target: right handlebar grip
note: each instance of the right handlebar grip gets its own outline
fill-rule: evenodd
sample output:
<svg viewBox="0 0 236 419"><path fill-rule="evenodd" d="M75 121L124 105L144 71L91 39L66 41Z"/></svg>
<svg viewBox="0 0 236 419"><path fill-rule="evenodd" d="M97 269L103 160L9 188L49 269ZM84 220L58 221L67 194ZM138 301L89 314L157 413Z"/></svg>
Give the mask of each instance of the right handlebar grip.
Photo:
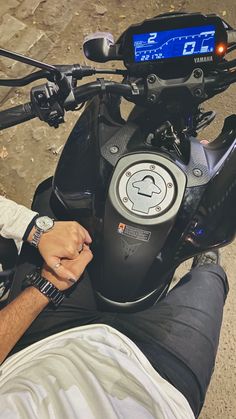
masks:
<svg viewBox="0 0 236 419"><path fill-rule="evenodd" d="M15 106L17 107L10 108L0 112L0 130L2 130L9 127L14 126L32 119L36 117L36 116L32 108L32 107L31 103L24 103L26 104Z"/></svg>

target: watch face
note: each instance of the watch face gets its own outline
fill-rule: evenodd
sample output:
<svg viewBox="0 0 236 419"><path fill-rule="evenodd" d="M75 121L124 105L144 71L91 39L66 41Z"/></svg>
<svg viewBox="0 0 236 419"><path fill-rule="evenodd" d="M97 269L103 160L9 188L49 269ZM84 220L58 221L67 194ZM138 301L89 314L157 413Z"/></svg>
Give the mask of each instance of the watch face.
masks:
<svg viewBox="0 0 236 419"><path fill-rule="evenodd" d="M42 216L42 217L37 218L35 222L36 226L41 230L45 232L46 231L52 228L54 224L54 221L50 218L46 216Z"/></svg>

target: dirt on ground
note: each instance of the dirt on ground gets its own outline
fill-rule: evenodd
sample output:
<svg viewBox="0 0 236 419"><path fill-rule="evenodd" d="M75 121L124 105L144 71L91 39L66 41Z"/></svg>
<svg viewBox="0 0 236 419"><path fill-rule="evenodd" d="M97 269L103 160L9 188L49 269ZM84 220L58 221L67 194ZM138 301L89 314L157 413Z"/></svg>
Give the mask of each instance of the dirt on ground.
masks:
<svg viewBox="0 0 236 419"><path fill-rule="evenodd" d="M226 0L222 3L215 0L204 1L164 0L128 0L107 0L90 2L83 0L13 0L0 0L0 47L20 52L52 64L90 63L84 57L82 51L83 37L98 30L111 32L116 38L131 24L164 12L179 11L187 11L211 13L217 13L236 28L236 0ZM36 120L0 132L0 193L25 205L30 206L36 185L44 179L52 175L68 135L80 112L66 114L66 123L55 130ZM222 264L228 274L231 289L226 305L220 343L215 370L200 419L236 419L236 357L235 353L236 331L236 312L235 308L236 294L235 273L236 269L236 247L234 243L222 250ZM235 112L236 102L236 87L231 87L225 93L210 101L204 108L217 111L217 118L203 133L201 138L213 140L220 131L225 117ZM29 87L13 89L0 88L0 98L2 109L29 101ZM34 69L16 65L5 58L0 60L0 78L23 76ZM190 263L185 263L178 271L178 275L183 275ZM108 66L120 66L120 63L113 63Z"/></svg>

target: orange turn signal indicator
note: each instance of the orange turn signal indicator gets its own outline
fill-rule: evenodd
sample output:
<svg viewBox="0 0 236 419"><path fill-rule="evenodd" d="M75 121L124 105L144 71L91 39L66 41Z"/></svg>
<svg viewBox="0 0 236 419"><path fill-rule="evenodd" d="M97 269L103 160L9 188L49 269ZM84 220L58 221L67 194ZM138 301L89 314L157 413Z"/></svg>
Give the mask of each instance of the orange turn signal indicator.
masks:
<svg viewBox="0 0 236 419"><path fill-rule="evenodd" d="M216 48L216 53L217 55L221 55L225 53L227 48L228 47L224 44L219 44Z"/></svg>

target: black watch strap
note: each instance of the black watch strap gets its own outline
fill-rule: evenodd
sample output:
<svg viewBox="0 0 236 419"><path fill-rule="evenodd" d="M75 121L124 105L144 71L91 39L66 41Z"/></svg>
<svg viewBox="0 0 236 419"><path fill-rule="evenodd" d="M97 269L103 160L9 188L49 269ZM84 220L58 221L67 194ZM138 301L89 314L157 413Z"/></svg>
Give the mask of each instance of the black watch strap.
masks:
<svg viewBox="0 0 236 419"><path fill-rule="evenodd" d="M40 275L39 271L37 270L27 275L28 286L29 285L33 286L36 288L43 294L52 302L55 307L58 307L61 303L65 297L64 293L57 288L49 281Z"/></svg>

